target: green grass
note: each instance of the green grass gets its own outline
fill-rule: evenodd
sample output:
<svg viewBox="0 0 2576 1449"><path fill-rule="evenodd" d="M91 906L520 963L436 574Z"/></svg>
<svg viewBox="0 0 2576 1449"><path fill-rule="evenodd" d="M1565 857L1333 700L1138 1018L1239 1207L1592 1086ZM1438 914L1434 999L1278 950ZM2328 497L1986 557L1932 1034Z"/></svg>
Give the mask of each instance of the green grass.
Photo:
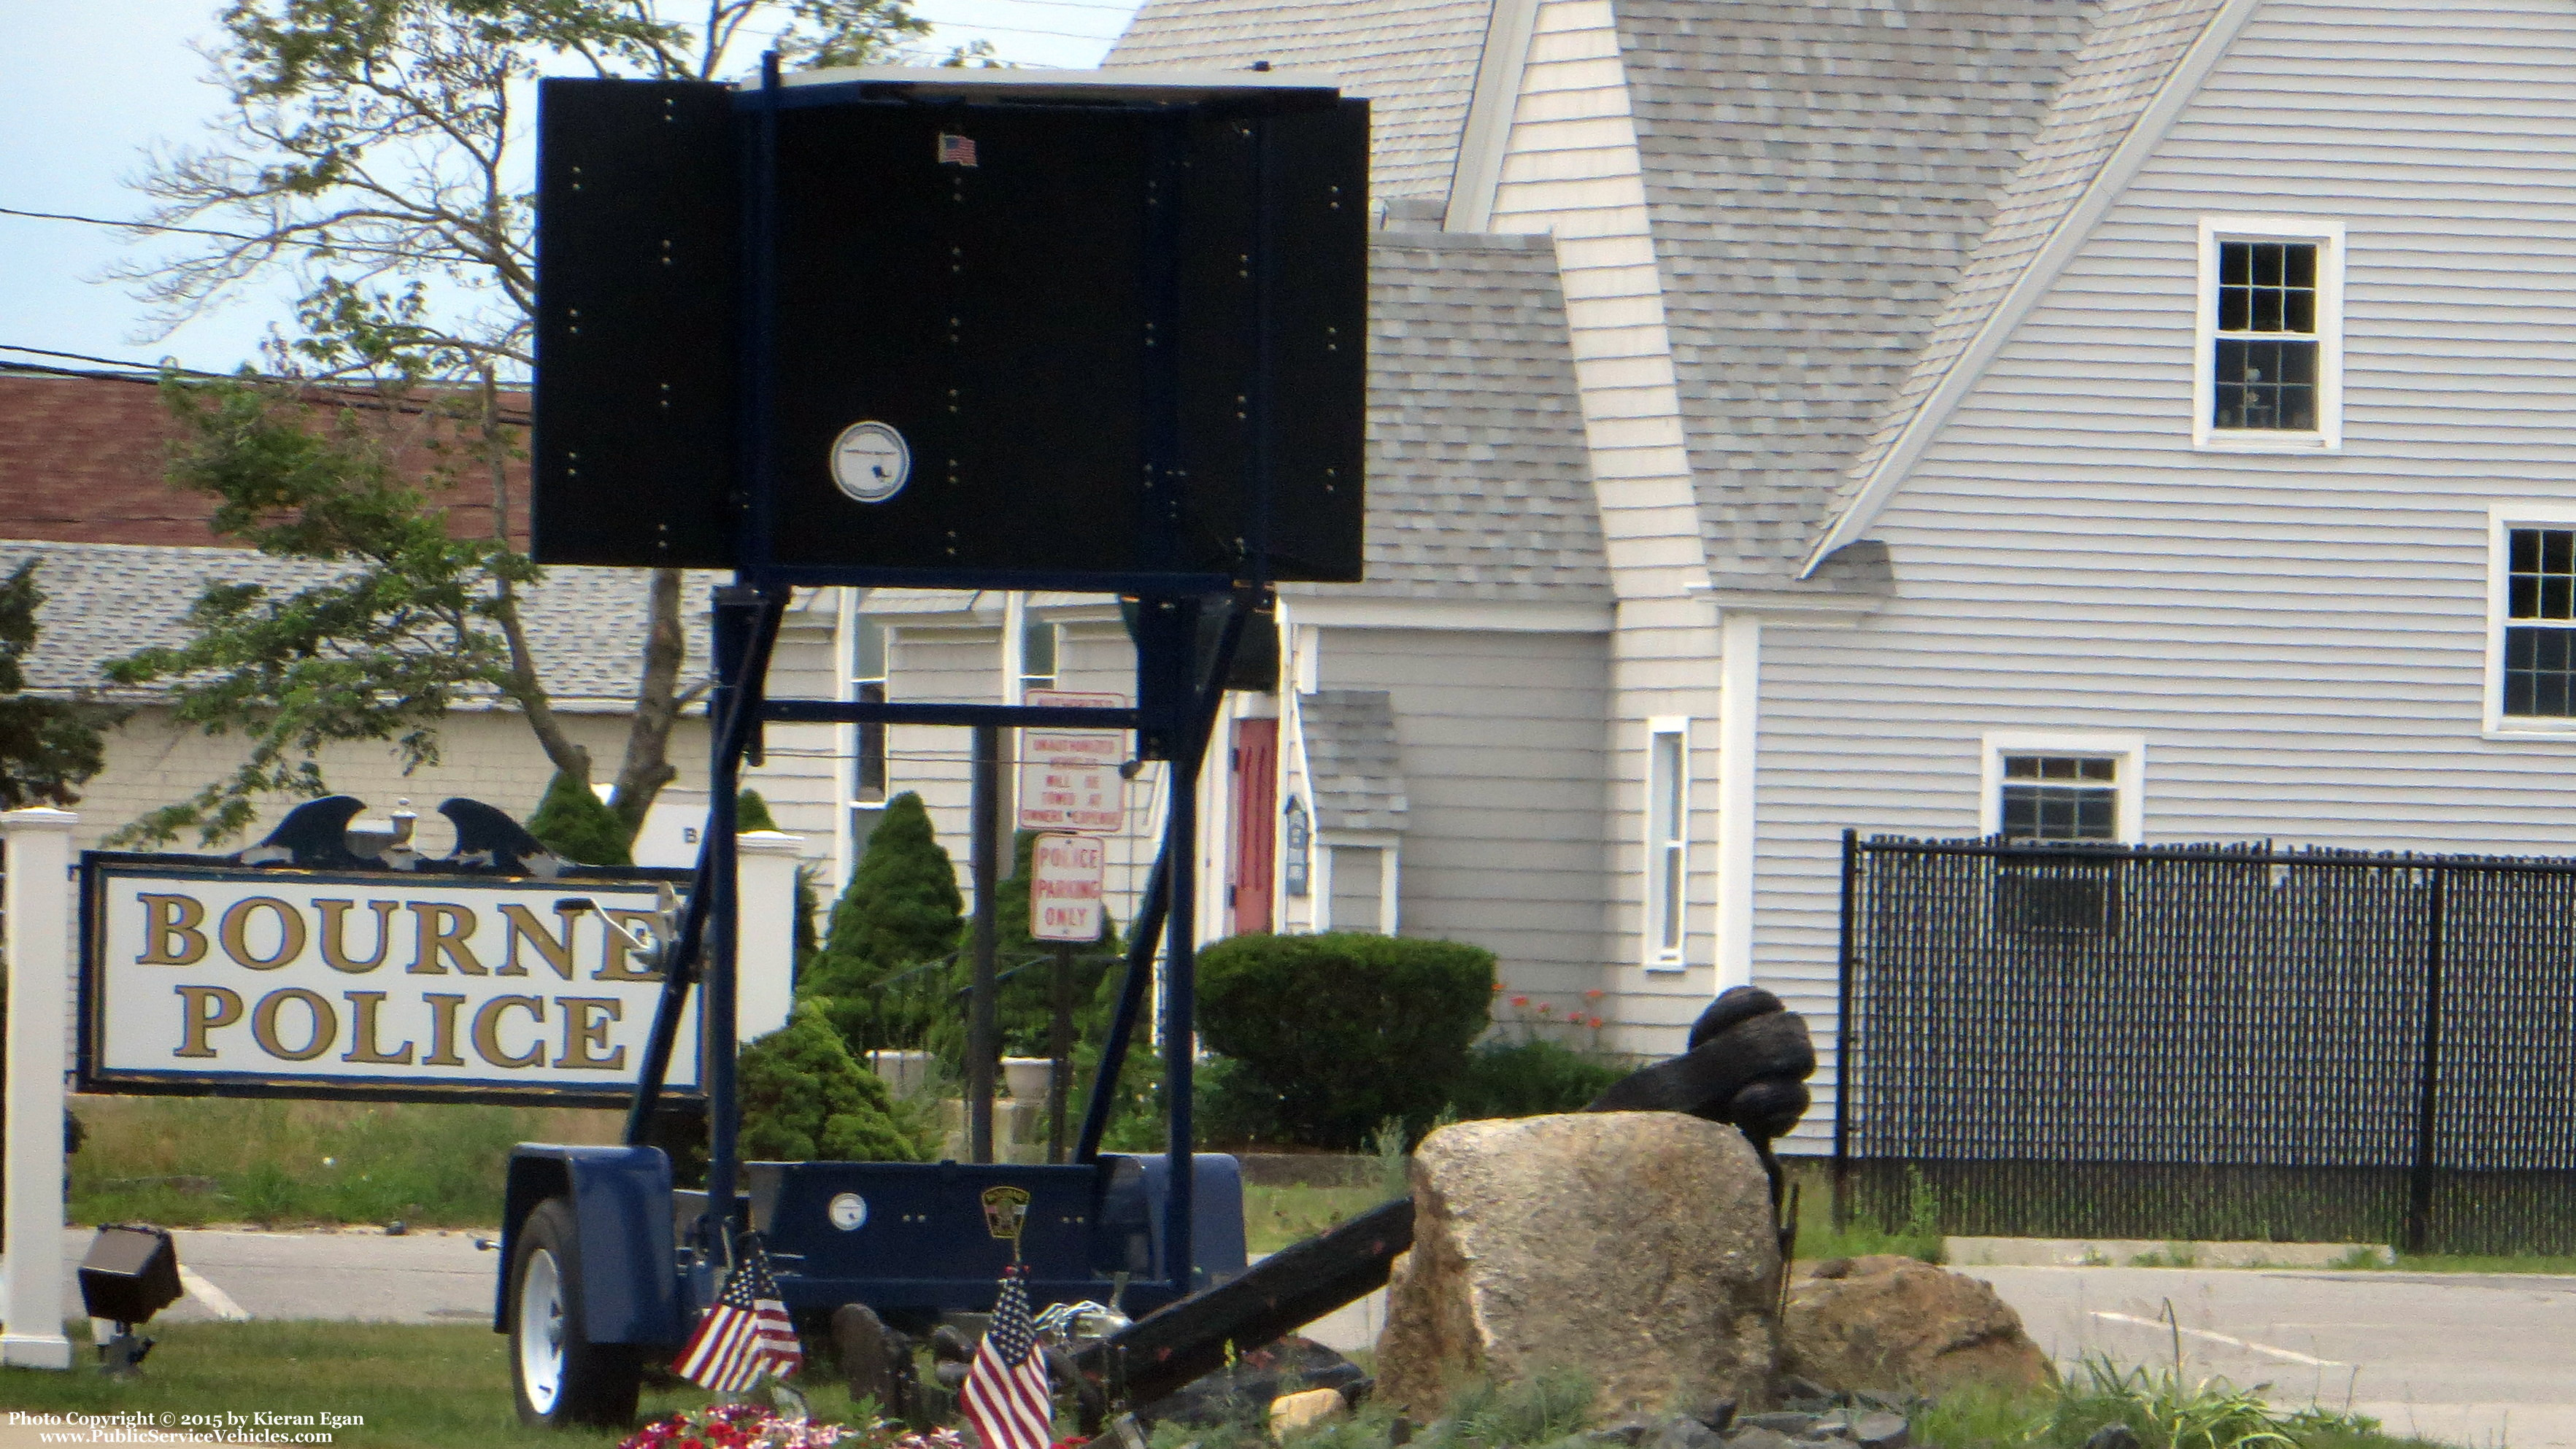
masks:
<svg viewBox="0 0 2576 1449"><path fill-rule="evenodd" d="M82 1097L74 1104L88 1137L70 1161L68 1216L77 1223L136 1220L181 1227L234 1221L284 1226L324 1223L379 1223L398 1218L417 1226L490 1226L498 1220L507 1154L520 1141L605 1142L616 1140L621 1114L605 1111L457 1105L233 1100L163 1097Z"/></svg>
<svg viewBox="0 0 2576 1449"><path fill-rule="evenodd" d="M518 1425L513 1411L505 1339L484 1327L284 1322L155 1324L150 1335L158 1340L137 1381L115 1382L95 1371L84 1322L73 1327L78 1367L70 1373L0 1368L0 1405L29 1412L332 1413L360 1417L365 1423L336 1429L335 1445L373 1449L608 1449L624 1437L624 1432L527 1430ZM818 1372L799 1381L818 1417L846 1422L851 1415L845 1389ZM710 1403L713 1395L685 1386L646 1389L642 1419Z"/></svg>
<svg viewBox="0 0 2576 1449"><path fill-rule="evenodd" d="M2554 1274L2576 1276L2576 1255L2498 1255L2411 1254L2400 1252L2394 1265L2383 1266L2372 1262L2346 1262L2335 1266L2380 1271Z"/></svg>
<svg viewBox="0 0 2576 1449"><path fill-rule="evenodd" d="M164 1325L140 1380L116 1383L94 1371L85 1341L77 1345L83 1367L70 1374L0 1368L0 1404L29 1412L339 1414L364 1421L336 1429L336 1445L378 1449L610 1449L622 1431L532 1431L519 1428L511 1409L505 1339L480 1327L251 1322ZM2319 1408L2285 1410L2222 1380L2187 1382L2175 1372L2120 1367L2097 1358L2052 1391L2016 1398L1960 1390L1912 1414L1914 1442L1950 1449L2079 1449L2089 1434L2111 1422L2128 1424L2145 1449L2440 1449L2430 1441L2386 1435L2372 1420ZM1596 1420L1589 1385L1570 1371L1512 1383L1468 1383L1454 1392L1447 1417L1418 1429L1413 1442L1426 1449L1572 1445ZM1298 1439L1299 1449L1388 1449L1395 1413L1372 1403L1351 1420ZM1268 1443L1261 1424L1247 1423L1210 1429L1164 1424L1153 1435L1154 1449L1255 1449ZM798 1381L819 1420L848 1423L856 1417L844 1391L820 1365ZM647 1388L638 1421L709 1403L711 1396L685 1385Z"/></svg>
<svg viewBox="0 0 2576 1449"><path fill-rule="evenodd" d="M1377 1186L1245 1186L1244 1207L1248 1247L1252 1253L1273 1252L1324 1231L1388 1200L1387 1195Z"/></svg>

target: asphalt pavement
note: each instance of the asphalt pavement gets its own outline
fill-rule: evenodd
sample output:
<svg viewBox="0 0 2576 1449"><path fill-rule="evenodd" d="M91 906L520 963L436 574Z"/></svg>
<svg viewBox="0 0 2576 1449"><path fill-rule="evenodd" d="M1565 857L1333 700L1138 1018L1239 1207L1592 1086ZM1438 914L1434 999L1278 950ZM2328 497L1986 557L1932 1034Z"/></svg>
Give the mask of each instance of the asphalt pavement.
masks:
<svg viewBox="0 0 2576 1449"><path fill-rule="evenodd" d="M2576 1449L2576 1277L2402 1273L2374 1271L1985 1267L1971 1269L2018 1309L2031 1336L2069 1371L2091 1352L2158 1371L2172 1363L2178 1343L2186 1379L2218 1375L2240 1385L2262 1385L2278 1403L2348 1408L2379 1418L2388 1429L2480 1449ZM489 1324L498 1254L475 1249L472 1233L427 1231L391 1238L378 1231L299 1233L181 1230L176 1239L190 1294L165 1314L172 1320L248 1317ZM1309 1326L1311 1336L1344 1351L1371 1347L1384 1316L1381 1292ZM66 1230L65 1315L81 1313L73 1269L91 1237L87 1230Z"/></svg>

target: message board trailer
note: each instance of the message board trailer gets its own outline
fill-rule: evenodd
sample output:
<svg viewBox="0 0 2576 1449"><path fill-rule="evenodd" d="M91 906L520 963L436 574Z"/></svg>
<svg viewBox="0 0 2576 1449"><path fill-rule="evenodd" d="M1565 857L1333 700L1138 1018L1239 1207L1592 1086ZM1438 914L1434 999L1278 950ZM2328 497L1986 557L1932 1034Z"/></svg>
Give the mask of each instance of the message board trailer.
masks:
<svg viewBox="0 0 2576 1449"><path fill-rule="evenodd" d="M1247 621L1271 607L1274 580L1356 581L1363 565L1367 103L1282 77L854 70L785 77L772 55L757 87L555 79L541 83L534 517L540 561L735 570L714 600L708 829L640 1058L624 1148L521 1147L510 1161L495 1328L509 1333L520 1417L538 1423L617 1421L632 1413L642 1353L678 1342L752 1229L766 1234L789 1308L873 1326L843 1343L845 1361L901 1378L910 1356L883 1352L887 1325L918 1332L941 1310L989 1307L999 1263L1025 1250L1037 1303L1124 1294L1145 1311L1242 1270L1240 1183L1231 1160L1191 1151L1198 772ZM975 898L989 903L998 885L1003 731L1047 728L1133 739L1123 764L1167 761L1167 811L1072 1163L1058 1164L742 1163L731 1049L706 1052L707 1191L675 1191L669 1158L643 1141L694 995L700 1036L730 1048L737 1019L734 864L738 787L768 722L961 725L975 731ZM1132 709L768 698L769 664L793 588L815 586L1044 589L1127 596L1138 667ZM1099 1150L1121 1062L1158 979L1169 1109L1167 1154L1126 1158ZM977 911L969 1075L988 1083L995 1046L992 912ZM983 1222L1077 1227L998 1244ZM980 1182L974 1219L956 1188L969 1171ZM990 1091L969 1089L979 1146ZM995 1193L1026 1211L995 1217Z"/></svg>

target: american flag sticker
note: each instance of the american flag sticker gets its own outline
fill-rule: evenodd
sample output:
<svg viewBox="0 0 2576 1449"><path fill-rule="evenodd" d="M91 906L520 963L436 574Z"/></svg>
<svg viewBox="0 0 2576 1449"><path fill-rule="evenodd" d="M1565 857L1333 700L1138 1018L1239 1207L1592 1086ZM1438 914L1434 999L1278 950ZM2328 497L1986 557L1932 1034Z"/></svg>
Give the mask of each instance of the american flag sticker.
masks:
<svg viewBox="0 0 2576 1449"><path fill-rule="evenodd" d="M972 137L943 133L937 137L937 164L974 167L978 165L977 144Z"/></svg>

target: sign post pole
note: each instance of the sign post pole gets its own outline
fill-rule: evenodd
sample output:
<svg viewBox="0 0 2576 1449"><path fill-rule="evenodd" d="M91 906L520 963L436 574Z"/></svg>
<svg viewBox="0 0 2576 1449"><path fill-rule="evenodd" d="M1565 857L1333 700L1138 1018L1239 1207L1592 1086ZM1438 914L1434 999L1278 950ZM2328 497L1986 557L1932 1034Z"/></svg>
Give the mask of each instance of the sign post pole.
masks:
<svg viewBox="0 0 2576 1449"><path fill-rule="evenodd" d="M6 1104L0 1123L6 1150L6 1288L0 1300L0 1365L70 1370L73 1351L62 1324L64 1156L64 1049L70 954L70 871L75 813L33 807L0 814L0 839L6 839L5 940L8 979Z"/></svg>
<svg viewBox="0 0 2576 1449"><path fill-rule="evenodd" d="M996 1002L998 988L996 891L999 878L1001 768L999 727L991 725L974 726L971 817L971 870L974 892L967 1076L969 1099L970 1160L981 1164L995 1161L992 1122L995 1068L999 1056Z"/></svg>

